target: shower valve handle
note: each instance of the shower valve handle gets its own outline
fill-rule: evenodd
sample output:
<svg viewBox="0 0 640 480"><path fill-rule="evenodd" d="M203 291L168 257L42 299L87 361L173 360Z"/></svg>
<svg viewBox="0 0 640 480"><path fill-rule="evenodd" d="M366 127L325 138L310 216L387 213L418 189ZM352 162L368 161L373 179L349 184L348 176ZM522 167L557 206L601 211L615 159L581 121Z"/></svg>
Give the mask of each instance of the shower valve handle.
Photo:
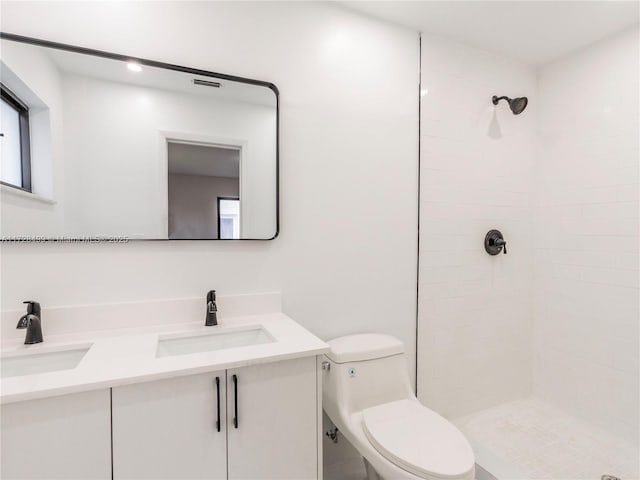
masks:
<svg viewBox="0 0 640 480"><path fill-rule="evenodd" d="M487 253L491 255L498 255L501 251L505 254L507 254L507 250L506 245L507 243L502 234L499 230L492 229L486 234L484 242L484 246Z"/></svg>
<svg viewBox="0 0 640 480"><path fill-rule="evenodd" d="M503 253L506 254L507 254L507 245L506 247L507 242L503 239L496 239L495 241L495 245L499 247L500 246L504 247L503 248Z"/></svg>

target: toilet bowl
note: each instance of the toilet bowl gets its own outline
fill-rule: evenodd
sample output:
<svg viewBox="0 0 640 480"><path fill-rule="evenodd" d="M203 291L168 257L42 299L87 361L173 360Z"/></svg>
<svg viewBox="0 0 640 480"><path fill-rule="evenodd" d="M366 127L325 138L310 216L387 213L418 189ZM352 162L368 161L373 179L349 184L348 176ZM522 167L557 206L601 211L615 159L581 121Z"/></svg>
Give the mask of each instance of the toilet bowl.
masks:
<svg viewBox="0 0 640 480"><path fill-rule="evenodd" d="M323 375L323 408L340 433L354 446L363 457L369 480L413 480L474 479L474 453L463 434L447 420L419 402L412 391L402 342L392 336L376 334L361 334L342 337L329 341L330 351L326 354Z"/></svg>

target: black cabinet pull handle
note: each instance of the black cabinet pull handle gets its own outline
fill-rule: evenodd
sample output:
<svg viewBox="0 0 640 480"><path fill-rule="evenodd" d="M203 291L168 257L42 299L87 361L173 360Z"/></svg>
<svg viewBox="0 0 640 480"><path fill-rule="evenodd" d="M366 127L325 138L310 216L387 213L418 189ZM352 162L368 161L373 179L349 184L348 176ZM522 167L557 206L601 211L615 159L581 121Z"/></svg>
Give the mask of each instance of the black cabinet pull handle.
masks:
<svg viewBox="0 0 640 480"><path fill-rule="evenodd" d="M216 425L217 433L221 431L220 410L220 378L216 377L215 381L216 385L217 405L217 414Z"/></svg>
<svg viewBox="0 0 640 480"><path fill-rule="evenodd" d="M237 375L234 374L232 377L234 385L234 416L233 420L234 428L238 429L238 396L237 383L238 385L237 379Z"/></svg>

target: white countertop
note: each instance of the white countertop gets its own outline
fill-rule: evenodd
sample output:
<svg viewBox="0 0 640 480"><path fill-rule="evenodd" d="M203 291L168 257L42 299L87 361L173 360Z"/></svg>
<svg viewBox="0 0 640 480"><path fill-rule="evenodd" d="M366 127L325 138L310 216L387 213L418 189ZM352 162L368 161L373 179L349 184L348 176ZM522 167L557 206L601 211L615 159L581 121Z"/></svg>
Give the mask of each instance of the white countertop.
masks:
<svg viewBox="0 0 640 480"><path fill-rule="evenodd" d="M74 369L4 378L0 383L0 404L60 395L147 381L227 369L322 354L328 351L329 346L283 313L269 313L220 319L217 326L205 327L203 321L178 324L169 324L45 336L44 343L33 345L24 345L14 340L8 345L3 343L2 356L43 353L90 345L90 349ZM204 352L162 357L156 357L159 336L175 334L207 335L216 332L234 331L250 325L260 325L274 338L274 342Z"/></svg>

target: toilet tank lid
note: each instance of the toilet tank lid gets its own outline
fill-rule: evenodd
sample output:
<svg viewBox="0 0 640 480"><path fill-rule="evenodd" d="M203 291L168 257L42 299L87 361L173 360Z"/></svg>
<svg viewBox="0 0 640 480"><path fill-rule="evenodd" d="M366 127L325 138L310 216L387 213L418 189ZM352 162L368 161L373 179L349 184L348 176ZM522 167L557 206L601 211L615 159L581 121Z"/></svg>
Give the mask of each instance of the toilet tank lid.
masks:
<svg viewBox="0 0 640 480"><path fill-rule="evenodd" d="M402 342L396 338L389 335L379 334L359 334L336 338L327 342L330 347L330 351L326 354L330 359L336 363L343 363L376 359L404 353L404 347Z"/></svg>

